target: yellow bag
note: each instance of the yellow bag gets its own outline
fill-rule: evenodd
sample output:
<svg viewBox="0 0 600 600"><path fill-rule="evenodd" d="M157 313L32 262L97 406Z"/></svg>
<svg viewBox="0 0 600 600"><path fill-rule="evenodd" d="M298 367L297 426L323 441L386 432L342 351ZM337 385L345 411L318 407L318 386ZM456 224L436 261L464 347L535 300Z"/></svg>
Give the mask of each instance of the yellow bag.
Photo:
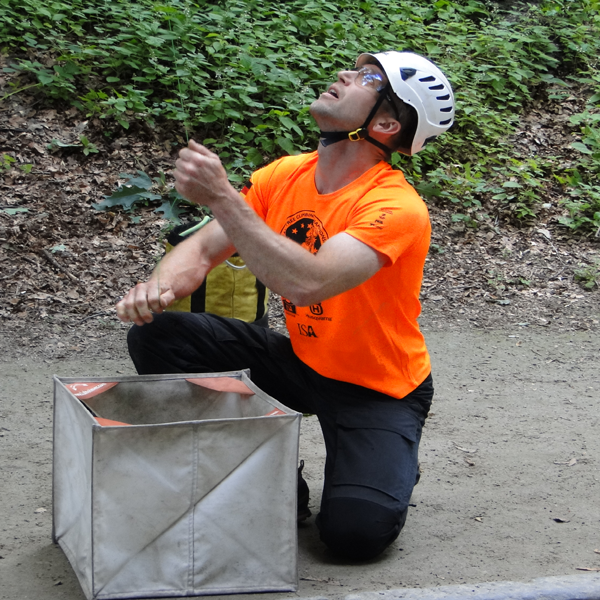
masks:
<svg viewBox="0 0 600 600"><path fill-rule="evenodd" d="M268 289L249 270L240 256L236 254L210 271L198 289L193 292L190 296L176 300L165 310L172 311L195 312L205 312L225 317L235 318L248 322L252 322L264 326L268 326ZM166 248L167 252L187 237L180 235L190 229L190 224L184 224L174 228L167 238Z"/></svg>

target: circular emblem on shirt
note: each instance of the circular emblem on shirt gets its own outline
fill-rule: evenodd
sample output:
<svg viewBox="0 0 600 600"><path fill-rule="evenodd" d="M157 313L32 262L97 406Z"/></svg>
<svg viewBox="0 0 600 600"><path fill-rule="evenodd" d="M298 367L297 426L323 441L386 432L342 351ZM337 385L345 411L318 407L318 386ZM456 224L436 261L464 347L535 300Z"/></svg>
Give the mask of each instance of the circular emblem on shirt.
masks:
<svg viewBox="0 0 600 600"><path fill-rule="evenodd" d="M289 217L286 221L281 232L282 234L298 243L312 253L316 254L322 245L328 238L327 232L323 226L322 222L318 219L313 211L301 211Z"/></svg>

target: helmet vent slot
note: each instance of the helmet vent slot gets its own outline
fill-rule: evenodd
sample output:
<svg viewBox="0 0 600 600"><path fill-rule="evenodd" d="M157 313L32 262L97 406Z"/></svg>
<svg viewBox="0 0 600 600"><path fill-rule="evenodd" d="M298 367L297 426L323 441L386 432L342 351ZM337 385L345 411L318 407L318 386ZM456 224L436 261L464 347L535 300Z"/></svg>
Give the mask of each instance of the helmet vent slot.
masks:
<svg viewBox="0 0 600 600"><path fill-rule="evenodd" d="M448 107L445 107L440 109L441 112L451 112L452 110L452 106Z"/></svg>
<svg viewBox="0 0 600 600"><path fill-rule="evenodd" d="M436 81L436 79L435 77L430 75L431 76L423 77L425 78L420 78L419 81L424 82L429 82Z"/></svg>
<svg viewBox="0 0 600 600"><path fill-rule="evenodd" d="M453 119L448 119L446 120L440 121L439 124L443 126L444 125L445 125L449 124L452 120Z"/></svg>
<svg viewBox="0 0 600 600"><path fill-rule="evenodd" d="M412 77L417 73L416 69L412 68L401 68L400 71L401 76L404 82L405 81Z"/></svg>
<svg viewBox="0 0 600 600"><path fill-rule="evenodd" d="M450 99L450 95L449 94L445 94L447 95L441 96L436 97L436 99L441 101L445 101Z"/></svg>
<svg viewBox="0 0 600 600"><path fill-rule="evenodd" d="M428 89L435 90L442 90L444 89L444 85L443 84L439 84L437 85L428 87L430 88Z"/></svg>

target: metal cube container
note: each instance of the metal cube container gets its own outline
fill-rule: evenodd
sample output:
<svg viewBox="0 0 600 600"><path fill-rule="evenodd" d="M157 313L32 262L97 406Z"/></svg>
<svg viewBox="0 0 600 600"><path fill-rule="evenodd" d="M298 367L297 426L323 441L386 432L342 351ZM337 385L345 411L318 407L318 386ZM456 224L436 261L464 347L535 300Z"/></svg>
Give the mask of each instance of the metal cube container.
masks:
<svg viewBox="0 0 600 600"><path fill-rule="evenodd" d="M300 416L254 386L247 371L210 374L185 374L79 378L54 377L53 538L66 554L88 599L164 597L297 590L297 528L296 523L298 447Z"/></svg>

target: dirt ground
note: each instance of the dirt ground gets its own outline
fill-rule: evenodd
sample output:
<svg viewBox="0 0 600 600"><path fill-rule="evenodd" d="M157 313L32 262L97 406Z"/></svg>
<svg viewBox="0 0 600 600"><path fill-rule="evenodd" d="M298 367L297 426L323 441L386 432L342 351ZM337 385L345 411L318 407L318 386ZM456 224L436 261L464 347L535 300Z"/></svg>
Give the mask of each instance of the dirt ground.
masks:
<svg viewBox="0 0 600 600"><path fill-rule="evenodd" d="M598 501L600 441L598 434L600 383L598 376L600 340L595 332L517 324L489 330L476 329L469 320L440 323L434 313L425 312L422 322L435 369L436 398L425 429L420 456L423 476L413 495L408 521L398 540L378 559L358 565L346 565L331 557L319 542L313 516L299 528L299 596L339 597L354 592L504 580L527 581L538 576L569 575L600 569L600 509ZM124 346L126 327L112 322L98 325L22 327L20 336L5 327L0 333L0 341L6 350L0 360L0 491L0 599L80 599L84 596L63 552L51 542L52 375L69 376L130 374L133 370ZM306 463L305 473L312 491L311 507L318 507L324 452L315 418L304 418L300 452Z"/></svg>

